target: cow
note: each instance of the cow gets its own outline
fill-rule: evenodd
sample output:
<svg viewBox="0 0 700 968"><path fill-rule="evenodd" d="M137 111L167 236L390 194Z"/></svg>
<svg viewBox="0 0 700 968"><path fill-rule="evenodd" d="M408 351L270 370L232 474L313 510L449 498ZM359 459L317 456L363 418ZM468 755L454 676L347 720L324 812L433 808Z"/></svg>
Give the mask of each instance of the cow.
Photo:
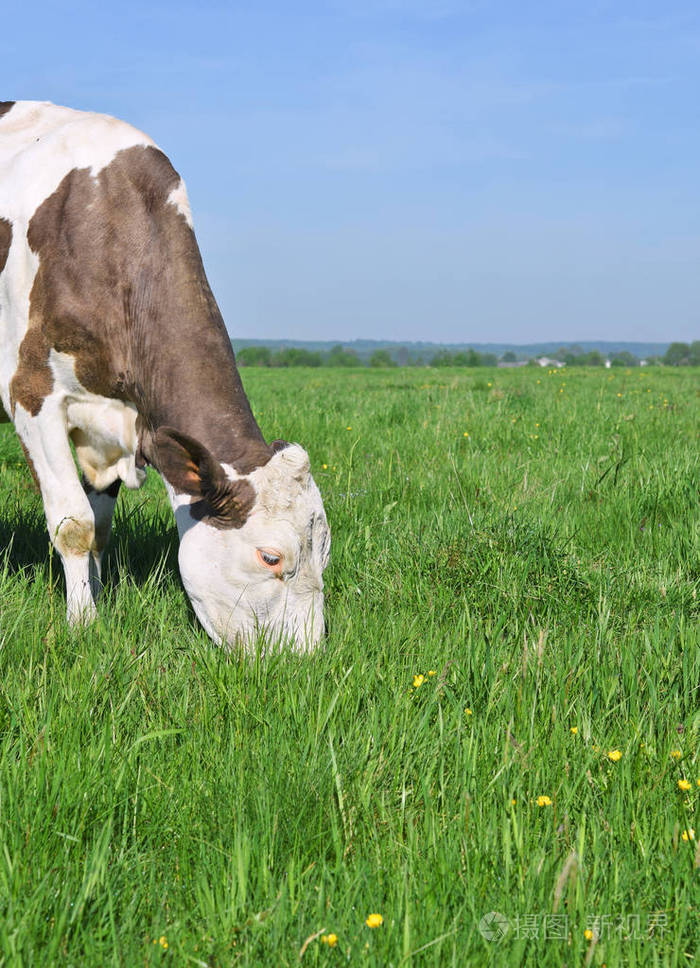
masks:
<svg viewBox="0 0 700 968"><path fill-rule="evenodd" d="M216 644L251 648L260 632L299 651L311 650L323 635L323 571L329 560L330 534L320 494L311 474L308 454L297 444L265 441L242 386L230 340L201 262L184 181L152 139L122 120L42 102L0 102L0 395L3 418L12 420L42 497L50 539L64 566L69 624L90 623L101 586L101 568L120 484L138 489L150 464L162 476L179 533L178 563L183 583L200 623Z"/></svg>

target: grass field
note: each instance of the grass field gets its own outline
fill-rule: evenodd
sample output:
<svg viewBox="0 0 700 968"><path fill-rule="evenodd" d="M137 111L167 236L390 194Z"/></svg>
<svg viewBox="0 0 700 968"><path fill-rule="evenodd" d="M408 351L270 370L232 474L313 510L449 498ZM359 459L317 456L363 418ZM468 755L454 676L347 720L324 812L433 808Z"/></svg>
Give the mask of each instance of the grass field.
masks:
<svg viewBox="0 0 700 968"><path fill-rule="evenodd" d="M315 656L240 657L214 648L197 625L178 579L173 520L158 478L119 499L99 622L84 633L66 628L61 566L50 554L42 511L11 426L0 429L0 965L264 965L469 966L692 965L700 947L700 651L698 637L698 370L660 369L560 372L524 370L245 370L243 378L265 435L301 441L308 448L333 532L332 561L326 574L328 637ZM384 918L374 929L364 923L372 912Z"/></svg>

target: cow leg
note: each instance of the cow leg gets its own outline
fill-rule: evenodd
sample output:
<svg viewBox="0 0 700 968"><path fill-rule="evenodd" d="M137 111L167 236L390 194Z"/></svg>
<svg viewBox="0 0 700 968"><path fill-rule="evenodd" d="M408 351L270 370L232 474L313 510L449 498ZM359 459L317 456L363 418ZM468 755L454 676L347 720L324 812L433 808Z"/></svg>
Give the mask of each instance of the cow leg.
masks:
<svg viewBox="0 0 700 968"><path fill-rule="evenodd" d="M121 483L119 478L105 490L98 492L83 476L82 485L93 512L95 525L95 534L94 545L91 551L89 566L90 570L90 586L93 598L96 602L103 588L101 578L103 554L110 536L113 514Z"/></svg>
<svg viewBox="0 0 700 968"><path fill-rule="evenodd" d="M38 415L33 416L18 403L15 409L15 427L29 455L41 491L50 539L61 559L65 575L67 599L67 618L70 624L88 623L95 617L96 611L91 589L90 565L96 545L95 515L89 500L81 484L68 440L64 409L61 400L46 397Z"/></svg>

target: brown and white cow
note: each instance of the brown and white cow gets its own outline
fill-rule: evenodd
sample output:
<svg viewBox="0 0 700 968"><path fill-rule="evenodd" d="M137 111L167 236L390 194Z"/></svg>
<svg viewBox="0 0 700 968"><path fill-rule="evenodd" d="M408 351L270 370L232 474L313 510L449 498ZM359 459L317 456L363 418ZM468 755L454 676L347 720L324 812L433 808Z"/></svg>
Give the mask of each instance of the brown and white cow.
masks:
<svg viewBox="0 0 700 968"><path fill-rule="evenodd" d="M0 397L6 414L11 416L42 495L50 537L61 558L66 578L68 620L74 624L93 618L102 560L119 486L140 487L148 463L162 474L180 533L179 562L182 579L199 620L215 642L249 643L261 627L305 650L317 643L323 631L323 571L329 556L330 536L319 491L311 475L307 453L297 444L265 443L242 387L229 338L203 269L183 180L151 139L128 124L110 117L37 102L0 102ZM83 479L81 483L70 446L71 439Z"/></svg>

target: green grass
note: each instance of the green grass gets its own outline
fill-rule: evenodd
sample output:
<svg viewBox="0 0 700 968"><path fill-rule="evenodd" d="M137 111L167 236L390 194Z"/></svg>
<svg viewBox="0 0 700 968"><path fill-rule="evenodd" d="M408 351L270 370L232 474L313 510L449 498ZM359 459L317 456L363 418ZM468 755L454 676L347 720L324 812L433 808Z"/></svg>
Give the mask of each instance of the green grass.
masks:
<svg viewBox="0 0 700 968"><path fill-rule="evenodd" d="M321 931L339 936L335 949L313 939L303 952L302 965L422 966L692 965L700 944L698 880L700 861L700 652L698 640L698 372L687 369L556 372L527 370L243 371L246 385L265 435L301 441L309 450L333 533L332 563L326 573L328 637L315 657L242 658L214 648L197 625L177 577L175 529L161 484L153 474L142 491L120 496L99 623L83 633L66 628L61 565L50 554L41 507L11 427L0 430L0 782L0 965L298 965L305 940ZM504 914L511 926L501 941L484 939L478 921L492 910ZM370 913L382 913L384 925L372 931L363 922Z"/></svg>

